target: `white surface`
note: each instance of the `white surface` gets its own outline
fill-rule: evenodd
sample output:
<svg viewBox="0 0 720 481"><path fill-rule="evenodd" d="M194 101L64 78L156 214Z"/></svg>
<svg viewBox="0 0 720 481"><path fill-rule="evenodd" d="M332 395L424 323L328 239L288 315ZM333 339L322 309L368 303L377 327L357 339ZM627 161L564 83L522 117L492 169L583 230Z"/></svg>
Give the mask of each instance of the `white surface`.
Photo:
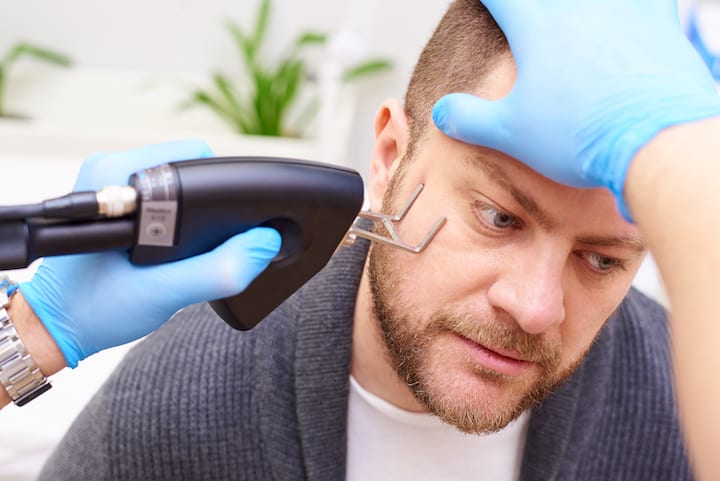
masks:
<svg viewBox="0 0 720 481"><path fill-rule="evenodd" d="M0 411L0 481L21 481L34 479L47 458L72 421L120 360L131 344L102 352L81 363L79 367L74 370L67 369L52 377L53 388L29 404L21 408L11 405Z"/></svg>
<svg viewBox="0 0 720 481"><path fill-rule="evenodd" d="M203 86L204 79L187 76L171 76L143 71L82 68L49 71L46 66L26 65L16 68L6 87L13 93L7 100L7 112L20 112L32 120L0 120L0 153L31 155L63 156L81 159L96 151L118 151L147 144L182 138L199 138L208 142L217 155L275 155L343 164L354 113L356 93L353 88L340 89L332 105L325 106L327 111L332 113L332 122L321 129L316 121L307 126L308 139L296 139L237 135L205 108L180 109L193 87ZM307 95L312 95L313 86L309 85Z"/></svg>
<svg viewBox="0 0 720 481"><path fill-rule="evenodd" d="M240 68L236 49L223 24L225 18L232 18L246 28L250 28L259 0L168 0L109 2L86 0L27 0L23 1L1 0L3 22L0 31L0 52L21 38L53 47L72 56L80 68L154 72L161 78L179 85L187 78L207 78L210 73L220 71L233 73ZM324 0L274 0L269 36L269 56L274 55L301 31L314 30L335 32L344 25L364 31L367 55L388 57L396 63L394 71L360 85L360 101L354 119L357 126L344 145L345 157L336 161L366 172L373 143L373 118L381 101L388 97L402 97L411 71L423 46L449 2L445 0L398 0L379 2L372 18L347 19L347 11L365 2L361 0L332 1ZM113 99L109 91L98 107ZM54 76L60 70L49 68L46 77ZM34 64L28 61L17 64L18 69ZM35 95L43 95L39 90L34 90Z"/></svg>
<svg viewBox="0 0 720 481"><path fill-rule="evenodd" d="M347 481L389 480L396 481L421 481L481 479L485 481L513 481L518 479L529 417L529 413L525 413L501 431L485 435L467 435L430 414L405 411L368 392L351 376L348 421L348 440Z"/></svg>

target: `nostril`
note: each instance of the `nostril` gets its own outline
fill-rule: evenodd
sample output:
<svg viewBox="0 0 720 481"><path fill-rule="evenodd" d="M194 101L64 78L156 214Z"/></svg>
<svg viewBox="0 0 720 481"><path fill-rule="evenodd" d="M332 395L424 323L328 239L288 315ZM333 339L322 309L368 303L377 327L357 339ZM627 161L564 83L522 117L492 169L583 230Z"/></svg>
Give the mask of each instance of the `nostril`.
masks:
<svg viewBox="0 0 720 481"><path fill-rule="evenodd" d="M529 282L527 278L522 281L505 279L492 285L488 292L488 300L493 308L501 312L505 312L514 319L517 324L525 331L532 334L538 334L558 325L563 321L565 316L564 297L564 291L560 283L547 281L541 282Z"/></svg>

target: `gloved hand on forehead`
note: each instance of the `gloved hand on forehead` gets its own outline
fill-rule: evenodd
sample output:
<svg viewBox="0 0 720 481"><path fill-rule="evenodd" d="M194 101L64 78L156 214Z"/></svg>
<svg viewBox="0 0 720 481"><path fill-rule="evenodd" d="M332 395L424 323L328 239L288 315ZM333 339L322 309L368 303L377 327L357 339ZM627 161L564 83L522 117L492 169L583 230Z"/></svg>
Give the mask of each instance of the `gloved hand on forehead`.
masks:
<svg viewBox="0 0 720 481"><path fill-rule="evenodd" d="M498 101L488 101L466 94L451 94L439 100L433 111L434 122L443 132L456 139L498 150L518 159L555 181L577 187L607 187L614 193L624 217L631 218L622 193L632 156L662 129L673 125L720 115L720 98L708 70L682 32L675 0L482 0L508 38L518 71L517 78L510 95Z"/></svg>
<svg viewBox="0 0 720 481"><path fill-rule="evenodd" d="M98 351L137 339L157 329L178 310L190 304L232 296L244 290L266 267L279 251L281 240L279 233L269 228L256 228L232 238L210 252L179 261L152 266L134 266L125 252L74 255L45 258L31 281L20 285L20 290L58 345L70 367L75 367L79 361ZM198 141L183 141L156 145L116 154L98 154L84 161L74 190L94 190L109 185L127 185L129 176L136 171L172 161L209 157L213 154L205 143Z"/></svg>

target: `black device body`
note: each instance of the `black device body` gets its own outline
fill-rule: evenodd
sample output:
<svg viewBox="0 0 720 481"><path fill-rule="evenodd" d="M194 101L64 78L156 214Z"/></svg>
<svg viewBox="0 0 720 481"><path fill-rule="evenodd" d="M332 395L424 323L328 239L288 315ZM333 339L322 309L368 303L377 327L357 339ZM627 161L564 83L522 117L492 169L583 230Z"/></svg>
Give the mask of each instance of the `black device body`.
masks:
<svg viewBox="0 0 720 481"><path fill-rule="evenodd" d="M217 158L171 163L172 171L158 172L158 183L143 187L138 173L129 182L138 189L141 199L138 215L153 215L142 213L152 201L165 202L166 193L172 192L167 186L177 185L177 220L172 247L142 245L139 221L134 245L130 252L131 262L138 264L155 264L184 258L208 251L234 235L257 226L269 226L278 230L283 238L280 252L265 271L256 278L245 291L233 297L211 302L213 309L236 329L248 329L254 326L323 267L341 243L361 208L363 200L363 183L358 173L348 169L316 163L288 159L266 158Z"/></svg>
<svg viewBox="0 0 720 481"><path fill-rule="evenodd" d="M143 265L156 264L182 259L209 251L234 235L258 226L269 226L278 230L282 237L282 248L269 267L254 280L246 290L234 297L212 301L212 308L234 328L245 330L253 327L315 274L324 267L341 243L362 207L364 192L362 179L356 171L340 167L294 159L251 157L224 157L173 162L134 174L129 181L139 192L138 211L132 217L68 222L33 219L0 223L0 268L10 269L24 267L37 257L118 249L127 249L132 263Z"/></svg>

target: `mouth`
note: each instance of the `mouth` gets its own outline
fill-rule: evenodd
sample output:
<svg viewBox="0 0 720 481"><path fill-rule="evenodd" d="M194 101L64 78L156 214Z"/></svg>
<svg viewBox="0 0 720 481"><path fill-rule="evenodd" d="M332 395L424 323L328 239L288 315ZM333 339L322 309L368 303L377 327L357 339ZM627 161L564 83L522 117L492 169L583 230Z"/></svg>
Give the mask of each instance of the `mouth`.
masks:
<svg viewBox="0 0 720 481"><path fill-rule="evenodd" d="M458 334L453 334L464 344L470 355L473 360L485 368L507 376L516 377L525 374L534 367L535 363L525 359L517 353L512 351L495 348L487 347Z"/></svg>

